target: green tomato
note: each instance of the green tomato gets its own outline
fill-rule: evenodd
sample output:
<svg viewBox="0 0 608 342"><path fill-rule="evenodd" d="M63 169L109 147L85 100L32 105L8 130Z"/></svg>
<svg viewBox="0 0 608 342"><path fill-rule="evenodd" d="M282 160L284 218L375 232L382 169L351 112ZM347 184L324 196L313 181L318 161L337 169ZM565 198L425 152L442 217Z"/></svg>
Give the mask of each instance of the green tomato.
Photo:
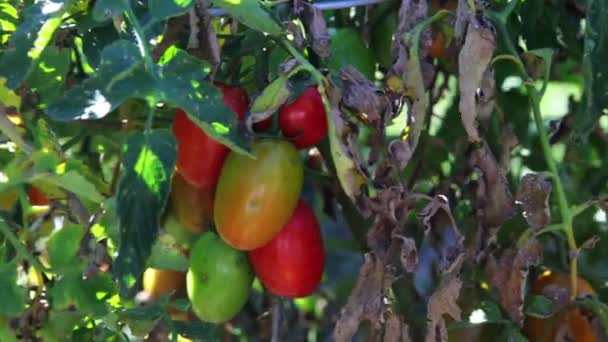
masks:
<svg viewBox="0 0 608 342"><path fill-rule="evenodd" d="M342 28L335 30L330 30L331 38L331 54L328 65L333 71L338 71L350 64L357 69L370 80L374 80L375 68L375 59L372 50L366 47L362 36L355 28Z"/></svg>
<svg viewBox="0 0 608 342"><path fill-rule="evenodd" d="M224 322L233 318L245 305L251 291L254 275L246 254L230 247L218 237L215 233L207 232L197 241L191 251L190 258L190 267L187 273L187 293L194 312L201 320L214 323Z"/></svg>

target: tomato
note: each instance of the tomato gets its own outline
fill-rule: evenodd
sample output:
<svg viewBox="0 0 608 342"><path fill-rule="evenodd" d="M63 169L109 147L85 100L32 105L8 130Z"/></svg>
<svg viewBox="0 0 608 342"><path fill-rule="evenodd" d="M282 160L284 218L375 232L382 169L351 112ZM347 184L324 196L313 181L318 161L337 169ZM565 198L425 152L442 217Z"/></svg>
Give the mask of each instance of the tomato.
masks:
<svg viewBox="0 0 608 342"><path fill-rule="evenodd" d="M47 205L51 202L49 200L44 193L40 191L37 187L33 186L29 186L28 189L28 196L30 201L32 205L38 206L42 206Z"/></svg>
<svg viewBox="0 0 608 342"><path fill-rule="evenodd" d="M256 274L260 280L271 292L284 297L302 297L310 295L318 286L321 280L324 268L325 254L320 227L311 207L302 200L300 200L288 223L284 226L278 235L267 244L262 247L249 252L249 258Z"/></svg>
<svg viewBox="0 0 608 342"><path fill-rule="evenodd" d="M203 232L211 222L213 214L213 202L214 190L206 188L198 188L193 186L185 180L183 176L176 172L173 178L170 196L170 211L174 214L177 221L193 233L198 234Z"/></svg>
<svg viewBox="0 0 608 342"><path fill-rule="evenodd" d="M338 71L348 65L352 65L370 80L374 80L375 68L375 62L373 52L366 46L362 36L355 28L342 28L334 31L330 29L330 34L334 33L331 38L331 55L329 59L329 67L333 70Z"/></svg>
<svg viewBox="0 0 608 342"><path fill-rule="evenodd" d="M214 215L216 227L221 237L234 248L242 250L251 250L263 246L276 236L283 226L287 223L297 204L303 186L303 166L296 149L290 142L279 140L263 140L252 144L252 152L257 158L255 159L235 153L231 153L224 165L217 188L214 206Z"/></svg>
<svg viewBox="0 0 608 342"><path fill-rule="evenodd" d="M173 125L173 132L177 139L178 145L178 154L176 164L179 172L187 182L199 188L212 188L217 182L222 165L230 150L224 145L211 138L189 118L183 110L178 109L175 114ZM236 87L232 87L220 84L215 84L223 91L223 102L235 112L242 119L249 105L249 99L245 91Z"/></svg>
<svg viewBox="0 0 608 342"><path fill-rule="evenodd" d="M190 265L187 275L187 293L194 312L201 320L216 323L224 322L233 318L243 307L246 303L250 293L254 277L253 271L245 253L234 249L229 246L215 234L211 232L205 232L195 244L190 255Z"/></svg>
<svg viewBox="0 0 608 342"><path fill-rule="evenodd" d="M157 269L149 268L143 272L143 290L148 296L149 300L153 301L165 295L175 291L174 295L185 294L186 277L186 273L174 270Z"/></svg>
<svg viewBox="0 0 608 342"><path fill-rule="evenodd" d="M327 136L328 130L326 113L321 96L315 87L312 86L305 89L299 97L294 101L281 107L279 111L279 126L281 130L286 137L293 138L294 145L299 149L310 147L318 143Z"/></svg>
<svg viewBox="0 0 608 342"><path fill-rule="evenodd" d="M15 205L18 197L19 196L19 192L18 188L11 188L11 189L0 192L0 210L8 211L12 209Z"/></svg>
<svg viewBox="0 0 608 342"><path fill-rule="evenodd" d="M191 231L179 222L173 213L169 213L166 217L164 221L163 226L166 232L172 236L178 244L182 246L186 249L189 249L191 245L195 242L199 235Z"/></svg>
<svg viewBox="0 0 608 342"><path fill-rule="evenodd" d="M545 342L555 341L558 331L566 325L572 341L583 342L591 342L596 340L592 325L579 308L573 308L559 312L554 316L547 319L541 319L530 317L526 317L524 328L526 334L531 342ZM571 290L570 274L547 271L539 276L534 282L531 290L531 294L542 295L544 289L549 285L553 285ZM594 295L595 292L589 283L584 279L579 277L577 281L577 296Z"/></svg>

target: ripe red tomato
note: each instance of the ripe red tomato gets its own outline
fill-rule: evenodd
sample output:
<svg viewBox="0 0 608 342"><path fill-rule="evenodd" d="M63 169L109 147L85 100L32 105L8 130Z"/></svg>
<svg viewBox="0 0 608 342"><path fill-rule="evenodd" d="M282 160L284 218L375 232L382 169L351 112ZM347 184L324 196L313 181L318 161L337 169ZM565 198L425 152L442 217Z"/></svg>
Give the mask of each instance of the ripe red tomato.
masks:
<svg viewBox="0 0 608 342"><path fill-rule="evenodd" d="M279 111L279 126L281 130L286 137L293 138L294 145L299 149L307 148L316 144L326 137L328 130L325 107L324 107L321 96L315 87L311 86L306 89L296 100L289 104L283 105Z"/></svg>
<svg viewBox="0 0 608 342"><path fill-rule="evenodd" d="M324 268L325 254L321 233L320 226L311 208L302 199L298 204L290 219L277 236L267 244L262 247L249 252L249 258L255 272L261 281L271 292L284 297L302 297L310 295L318 286L321 280Z"/></svg>
<svg viewBox="0 0 608 342"><path fill-rule="evenodd" d="M274 139L258 141L252 145L252 152L257 158L255 159L235 153L231 153L224 164L217 187L214 203L214 217L217 230L223 240L233 248L241 250L251 250L263 246L278 234L281 229L288 221L297 205L303 183L303 164L297 151L290 142Z"/></svg>
<svg viewBox="0 0 608 342"><path fill-rule="evenodd" d="M225 146L210 137L192 121L188 118L186 113L182 110L178 109L175 114L173 125L173 132L177 139L178 145L177 167L179 172L187 182L199 188L212 188L217 182L222 165L230 150ZM220 84L215 85L222 90L224 103L239 115L239 119L243 119L245 113L249 105L249 99L246 93L243 89Z"/></svg>
<svg viewBox="0 0 608 342"><path fill-rule="evenodd" d="M28 196L30 201L32 205L41 206L48 205L50 202L46 195L37 188L33 186L29 186L28 189Z"/></svg>

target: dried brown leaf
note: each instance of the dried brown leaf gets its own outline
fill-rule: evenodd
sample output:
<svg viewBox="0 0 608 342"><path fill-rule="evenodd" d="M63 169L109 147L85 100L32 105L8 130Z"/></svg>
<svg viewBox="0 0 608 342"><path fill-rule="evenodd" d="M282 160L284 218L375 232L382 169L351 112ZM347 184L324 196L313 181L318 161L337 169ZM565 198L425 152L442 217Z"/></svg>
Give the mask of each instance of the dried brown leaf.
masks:
<svg viewBox="0 0 608 342"><path fill-rule="evenodd" d="M438 268L444 274L458 271L464 260L465 255L463 245L464 238L458 229L445 196L440 195L435 198L425 207L419 213L425 228L425 240L432 241L431 245L435 249L438 256Z"/></svg>
<svg viewBox="0 0 608 342"><path fill-rule="evenodd" d="M303 17L303 22L307 32L312 36L312 50L318 55L323 58L329 57L330 53L330 35L322 11L308 3L303 3L305 9Z"/></svg>
<svg viewBox="0 0 608 342"><path fill-rule="evenodd" d="M339 342L344 342L351 341L353 337L356 333L360 324L365 321L369 322L374 330L379 330L381 326L382 315L384 308L383 302L385 291L393 282L393 276L390 275L382 261L372 253L367 253L359 274L356 284L350 295L346 304L341 311L340 317L335 326L333 333L333 340Z"/></svg>
<svg viewBox="0 0 608 342"><path fill-rule="evenodd" d="M458 278L452 278L447 283L442 286L431 296L427 305L427 331L425 341L427 342L446 341L448 337L446 323L444 317L445 314L457 321L461 320L461 310L457 303L462 285L462 281Z"/></svg>
<svg viewBox="0 0 608 342"><path fill-rule="evenodd" d="M408 69L408 48L401 38L408 32L410 32L413 28L427 17L428 8L427 1L406 0L402 0L398 15L398 24L394 36L395 38L392 42L392 55L396 57L395 62L390 71L389 74L395 75L402 77ZM426 30L423 35L430 36L430 30ZM423 36L423 41L428 39L428 37Z"/></svg>
<svg viewBox="0 0 608 342"><path fill-rule="evenodd" d="M415 242L413 239L397 234L393 234L393 237L400 239L402 243L400 255L400 260L403 267L406 272L411 273L416 271L418 266L418 254Z"/></svg>
<svg viewBox="0 0 608 342"><path fill-rule="evenodd" d="M580 248L583 249L591 249L595 248L596 244L602 239L597 235L594 235L581 244Z"/></svg>
<svg viewBox="0 0 608 342"><path fill-rule="evenodd" d="M475 198L477 213L480 223L485 230L493 227L497 227L513 216L515 211L515 205L513 196L509 189L507 179L504 172L497 162L487 144L484 141L483 145L473 151L470 160L471 167L481 173L481 178L476 182Z"/></svg>
<svg viewBox="0 0 608 342"><path fill-rule="evenodd" d="M469 25L464 45L459 54L459 85L460 95L459 110L461 114L464 127L471 142L475 143L481 140L477 127L476 120L479 110L477 101L480 87L485 73L492 58L496 45L493 30L485 23L474 17Z"/></svg>
<svg viewBox="0 0 608 342"><path fill-rule="evenodd" d="M410 147L409 143L400 139L397 139L390 142L388 147L389 155L394 163L396 164L399 170L403 170L407 165L411 158L413 153Z"/></svg>
<svg viewBox="0 0 608 342"><path fill-rule="evenodd" d="M481 81L480 86L477 92L477 115L480 120L485 121L489 120L494 110L495 106L496 98L495 99L496 91L495 77L493 68L487 68L484 73Z"/></svg>
<svg viewBox="0 0 608 342"><path fill-rule="evenodd" d="M391 233L396 227L400 226L400 222L407 216L407 203L405 200L405 188L401 185L396 185L383 189L381 189L376 197L368 202L369 205L374 214L374 221L368 232L367 237L368 247L379 255L383 255L388 249L391 239Z"/></svg>
<svg viewBox="0 0 608 342"><path fill-rule="evenodd" d="M382 342L407 342L411 341L409 334L409 328L397 314L391 313L387 319L386 319L384 336Z"/></svg>
<svg viewBox="0 0 608 342"><path fill-rule="evenodd" d="M196 6L191 9L189 13L190 27L190 34L188 42L188 51L193 55L199 58L206 60L214 66L220 64L220 49L215 29L213 25L212 18L208 11L208 9L211 5L209 0L198 0Z"/></svg>
<svg viewBox="0 0 608 342"><path fill-rule="evenodd" d="M525 245L516 251L511 249L504 252L491 272L490 279L490 284L494 287L498 289L501 305L508 314L511 319L521 326L523 322L524 316L523 311L524 295L523 291L530 267L539 263L542 257L542 247L537 240L533 239L527 241Z"/></svg>
<svg viewBox="0 0 608 342"><path fill-rule="evenodd" d="M472 15L468 5L468 0L458 0L456 19L454 29L455 38L460 42L464 41L466 29L470 19L471 19Z"/></svg>
<svg viewBox="0 0 608 342"><path fill-rule="evenodd" d="M502 147L501 150L500 165L501 169L506 173L510 165L511 159L511 152L519 143L518 139L513 130L510 126L505 126L507 127L503 127L501 134Z"/></svg>
<svg viewBox="0 0 608 342"><path fill-rule="evenodd" d="M355 68L349 65L341 70L340 75L343 85L342 105L363 121L362 122L375 128L380 129L391 115L392 106L387 96L361 73Z"/></svg>
<svg viewBox="0 0 608 342"><path fill-rule="evenodd" d="M522 205L523 209L523 214L526 220L532 229L536 231L549 224L551 218L550 213L549 200L552 189L552 184L548 181L546 176L537 174L527 174L522 179L520 187L516 196L517 203Z"/></svg>

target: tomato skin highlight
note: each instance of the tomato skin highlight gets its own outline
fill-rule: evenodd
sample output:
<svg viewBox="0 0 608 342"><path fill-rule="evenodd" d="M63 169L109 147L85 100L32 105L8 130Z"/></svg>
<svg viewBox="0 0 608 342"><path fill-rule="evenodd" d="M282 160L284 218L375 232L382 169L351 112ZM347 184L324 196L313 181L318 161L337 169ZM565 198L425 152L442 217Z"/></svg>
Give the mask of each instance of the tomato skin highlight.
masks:
<svg viewBox="0 0 608 342"><path fill-rule="evenodd" d="M242 250L251 250L263 246L276 236L289 219L297 205L303 183L303 164L295 147L289 142L275 139L258 141L252 145L252 152L258 159L254 159L235 153L231 153L225 162L216 191L216 195L214 203L214 217L217 230L224 241L234 248Z"/></svg>
<svg viewBox="0 0 608 342"><path fill-rule="evenodd" d="M214 233L206 231L196 243L191 251L190 258L190 266L187 273L187 289L188 297L192 305L192 310L201 320L216 323L228 321L241 311L247 301L253 284L254 274L248 261L246 253L231 248Z"/></svg>
<svg viewBox="0 0 608 342"><path fill-rule="evenodd" d="M170 195L170 208L176 219L180 223L192 233L199 234L203 232L211 222L213 215L213 204L214 190L205 188L196 188L186 181L182 175L176 172L172 181L172 187Z"/></svg>
<svg viewBox="0 0 608 342"><path fill-rule="evenodd" d="M264 285L272 292L281 296L294 298L307 296L314 292L320 283L323 273L325 261L325 251L322 239L320 226L311 207L300 199L298 205L290 219L277 236L267 244L260 248L253 250L248 253L250 261L256 274Z"/></svg>
<svg viewBox="0 0 608 342"><path fill-rule="evenodd" d="M143 274L143 290L148 294L151 301L155 301L162 296L175 291L174 295L179 296L185 294L186 277L186 273L174 270L147 268Z"/></svg>
<svg viewBox="0 0 608 342"><path fill-rule="evenodd" d="M567 326L573 341L582 342L593 342L597 340L591 323L582 312L580 308L575 307L573 308L564 310L549 318L543 319L532 317L526 317L524 325L524 331L530 342L544 342L555 341L559 330ZM570 275L565 273L551 272L545 272L538 277L534 282L531 290L531 294L542 295L544 289L548 286L553 285L570 290ZM580 276L577 281L577 296L590 295L594 295L595 291L587 281Z"/></svg>
<svg viewBox="0 0 608 342"><path fill-rule="evenodd" d="M326 113L321 96L316 88L313 86L305 89L303 93L293 102L282 106L279 111L279 126L281 130L286 137L293 138L294 145L299 149L310 147L318 143L327 136L328 130Z"/></svg>
<svg viewBox="0 0 608 342"><path fill-rule="evenodd" d="M175 113L172 130L177 139L178 145L178 154L176 164L179 172L187 182L198 188L212 188L217 182L222 165L225 159L230 152L229 148L210 137L192 121L188 117L184 110L178 109ZM238 115L240 120L242 120L246 112L249 105L249 99L245 91L239 88L220 84L215 85L223 91L223 103L232 109Z"/></svg>
<svg viewBox="0 0 608 342"><path fill-rule="evenodd" d="M32 205L41 206L48 205L50 202L46 195L36 187L32 186L28 186L28 196L30 201Z"/></svg>

